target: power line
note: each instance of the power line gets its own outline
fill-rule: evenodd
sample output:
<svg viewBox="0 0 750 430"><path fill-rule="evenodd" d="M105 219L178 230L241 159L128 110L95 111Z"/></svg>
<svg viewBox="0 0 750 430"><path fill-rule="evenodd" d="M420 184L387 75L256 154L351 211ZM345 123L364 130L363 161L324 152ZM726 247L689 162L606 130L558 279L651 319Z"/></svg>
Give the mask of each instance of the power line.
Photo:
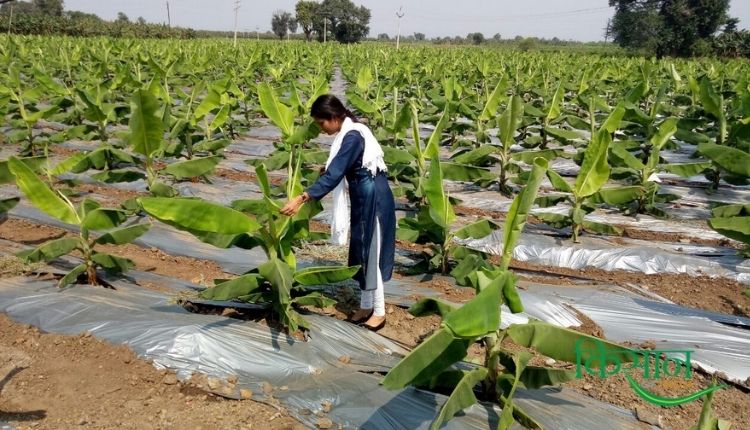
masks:
<svg viewBox="0 0 750 430"><path fill-rule="evenodd" d="M552 19L566 17L594 14L611 11L611 7L601 7L597 8L593 8L554 12L550 12L535 14L516 15L494 16L477 16L457 15L453 13L446 15L437 14L433 12L425 11L419 11L412 13L413 16L428 20L433 20L457 22L491 22L506 21L527 20L531 21L536 20Z"/></svg>

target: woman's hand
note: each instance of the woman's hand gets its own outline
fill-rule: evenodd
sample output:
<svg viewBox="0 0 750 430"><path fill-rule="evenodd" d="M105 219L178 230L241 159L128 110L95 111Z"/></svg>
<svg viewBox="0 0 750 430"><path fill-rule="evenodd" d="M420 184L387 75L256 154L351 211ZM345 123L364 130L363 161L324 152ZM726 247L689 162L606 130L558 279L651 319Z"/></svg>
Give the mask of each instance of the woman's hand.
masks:
<svg viewBox="0 0 750 430"><path fill-rule="evenodd" d="M307 193L303 193L303 194L295 198L288 201L285 206L281 209L281 213L288 216L292 216L296 215L299 211L303 204L309 200L309 196Z"/></svg>

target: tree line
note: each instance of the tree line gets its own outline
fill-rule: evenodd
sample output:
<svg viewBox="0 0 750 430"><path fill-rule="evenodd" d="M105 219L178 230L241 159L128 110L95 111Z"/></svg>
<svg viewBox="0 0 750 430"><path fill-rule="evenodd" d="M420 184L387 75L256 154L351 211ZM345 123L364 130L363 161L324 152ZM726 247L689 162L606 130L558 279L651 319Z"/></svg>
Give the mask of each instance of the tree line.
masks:
<svg viewBox="0 0 750 430"><path fill-rule="evenodd" d="M140 17L133 22L121 11L115 21L106 21L94 14L77 11L64 11L64 0L32 0L32 2L0 0L0 32L5 33L44 35L63 35L79 37L100 36L142 38L177 38L188 39L198 37L198 32L188 28L176 28L161 24L155 24L147 23L144 18Z"/></svg>
<svg viewBox="0 0 750 430"><path fill-rule="evenodd" d="M682 57L714 55L736 57L741 56L750 57L750 31L738 29L739 19L729 16L730 0L609 0L609 5L615 8L615 14L607 28L607 33L616 43L625 48L641 52L647 55Z"/></svg>
<svg viewBox="0 0 750 430"><path fill-rule="evenodd" d="M271 23L273 33L281 39L295 33L299 27L304 35L306 40L310 41L315 37L318 41L329 40L335 40L341 43L355 43L365 39L369 32L369 24L371 17L371 11L363 6L356 6L351 0L325 0L321 2L301 0L296 3L294 17L290 12L279 10L273 13Z"/></svg>

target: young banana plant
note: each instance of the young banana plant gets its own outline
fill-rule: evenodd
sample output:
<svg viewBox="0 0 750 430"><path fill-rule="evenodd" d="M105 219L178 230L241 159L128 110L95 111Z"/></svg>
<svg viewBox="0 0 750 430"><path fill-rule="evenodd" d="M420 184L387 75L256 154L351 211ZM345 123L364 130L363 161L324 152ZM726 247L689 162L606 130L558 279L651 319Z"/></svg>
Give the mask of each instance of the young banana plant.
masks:
<svg viewBox="0 0 750 430"><path fill-rule="evenodd" d="M697 152L711 161L712 167L705 171L705 175L711 182L711 190L719 189L720 180L739 185L746 185L750 177L750 145L746 144L748 132L750 128L750 104L743 103L739 118L729 126L727 118L726 105L723 95L716 91L708 77L704 76L699 83L700 100L704 111L715 121L717 129L715 143L708 141L699 143Z"/></svg>
<svg viewBox="0 0 750 430"><path fill-rule="evenodd" d="M621 207L630 205L634 201L636 205L634 212L639 213L648 213L662 217L667 216L655 203L664 202L669 196L659 196L659 179L657 175L660 169L661 151L677 131L677 118L669 118L664 120L647 144L637 146L642 152L640 159L627 150L627 142L614 142L610 149L610 158L613 162L613 173L628 174L634 186L601 190L599 194L605 204L606 203Z"/></svg>
<svg viewBox="0 0 750 430"><path fill-rule="evenodd" d="M95 250L98 245L123 245L131 242L146 232L151 226L147 223L139 224L133 223L123 226L128 219L127 213L120 209L104 208L94 200L86 198L76 206L62 193L52 188L36 175L26 163L15 157L11 157L7 162L9 170L14 176L19 189L33 205L48 215L68 224L75 225L79 230L78 237L66 237L49 241L34 249L22 252L17 255L27 262L49 261L77 250L81 254L83 262L58 281L59 288L77 282L79 277L85 274L89 285L99 285L96 268L101 267L109 272L118 273L127 271L135 265L131 260Z"/></svg>
<svg viewBox="0 0 750 430"><path fill-rule="evenodd" d="M283 326L295 333L299 328L308 329L310 324L295 310L295 305L329 306L335 302L316 292L310 292L306 287L343 281L352 277L360 267L322 267L297 270L297 263L292 246L311 236L308 219L321 210L320 204L310 202L294 217L286 217L280 213L282 201L274 198L265 167L262 163L255 169L263 195L262 199L235 201L231 208L196 199L166 198L140 198L139 202L145 211L154 218L192 234L204 242L223 248L234 245L246 249L260 247L265 251L268 262L236 279L220 282L215 287L204 292L203 298L215 300L236 300L268 306ZM299 180L301 175L299 155L290 168L290 178L287 182L287 194L290 198L300 195L303 190Z"/></svg>
<svg viewBox="0 0 750 430"><path fill-rule="evenodd" d="M430 429L438 429L456 414L481 400L499 403L503 409L497 429L506 430L517 422L529 428L543 428L540 424L512 400L519 385L530 390L575 379L575 372L527 365L531 354L514 352L505 345L510 342L527 347L533 346L541 354L559 360L575 362L575 342L591 341L595 338L574 331L535 321L500 329L500 306L505 303L514 314L523 310L516 288L516 276L508 270L511 256L536 196L547 166L547 161L540 158L535 160L528 184L514 200L504 227L504 248L501 266L493 269L483 269L477 273L477 296L461 307L434 299L424 299L413 306L409 311L416 316L439 313L443 318L440 328L388 372L382 383L387 389L402 389L410 385L431 389L449 390L450 395L431 424ZM484 342L487 351L483 364L465 371L452 366L465 358L471 345L477 342ZM605 342L615 355L627 362L627 349ZM474 392L478 385L480 396L479 400Z"/></svg>
<svg viewBox="0 0 750 430"><path fill-rule="evenodd" d="M562 200L567 200L572 206L568 214L564 215L548 213L539 213L535 215L542 220L558 228L572 226L572 237L574 242L578 243L581 228L601 233L620 234L621 230L608 225L585 220L585 215L593 211L597 202L610 200L614 201L619 192L618 189L606 190L602 189L610 177L611 168L608 162L609 148L612 142L612 136L618 128L625 112L623 106L618 106L612 112L600 129L594 134L584 153L583 160L573 188L558 174L553 170L548 170L547 175L556 191L568 193Z"/></svg>
<svg viewBox="0 0 750 430"><path fill-rule="evenodd" d="M420 206L417 218L402 218L399 222L397 233L399 239L417 243L430 243L432 252L426 258L428 271L438 271L443 274L447 274L451 268L450 259L469 254L468 250L459 246L454 242L454 238L465 239L471 238L479 239L491 234L498 226L487 220L482 220L455 230L452 227L456 217L448 194L444 188L443 182L444 178L441 163L436 156L431 161L427 177L421 185L428 204Z"/></svg>
<svg viewBox="0 0 750 430"><path fill-rule="evenodd" d="M411 201L420 204L425 203L425 196L424 183L427 177L429 161L439 156L439 149L444 129L448 123L450 115L449 111L444 111L426 142L422 140L419 130L419 113L416 103L410 103L413 144L403 149L383 146L386 162L389 166L389 174L397 181L411 182L412 187L406 190L398 189L397 194L405 195ZM440 163L443 178L456 181L469 182L482 182L490 180L493 176L489 170L472 164L471 160L454 159Z"/></svg>
<svg viewBox="0 0 750 430"><path fill-rule="evenodd" d="M44 109L39 109L38 106L40 92L39 88L26 88L26 86L22 81L19 70L13 65L9 68L7 86L0 84L0 95L7 94L13 103L13 116L19 118L25 128L23 138L25 143L21 150L21 155L37 155L36 137L34 133L34 127L41 120L50 117L59 110L59 106L53 105ZM44 140L44 147L46 153L48 141Z"/></svg>

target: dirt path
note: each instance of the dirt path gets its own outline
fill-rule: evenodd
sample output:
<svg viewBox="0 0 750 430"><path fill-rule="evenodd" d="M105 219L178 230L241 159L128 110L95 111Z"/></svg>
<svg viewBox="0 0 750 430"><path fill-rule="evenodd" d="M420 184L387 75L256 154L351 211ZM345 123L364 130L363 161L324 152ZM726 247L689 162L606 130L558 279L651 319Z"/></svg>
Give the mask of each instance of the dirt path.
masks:
<svg viewBox="0 0 750 430"><path fill-rule="evenodd" d="M139 359L125 346L114 346L87 335L71 336L40 333L36 328L12 322L7 316L0 314L0 422L8 422L18 429L54 430L80 428L93 429L243 429L290 429L299 430L307 428L292 417L283 409L249 400L238 401L225 399L206 392L191 383L178 382L174 374L155 369L152 364Z"/></svg>

